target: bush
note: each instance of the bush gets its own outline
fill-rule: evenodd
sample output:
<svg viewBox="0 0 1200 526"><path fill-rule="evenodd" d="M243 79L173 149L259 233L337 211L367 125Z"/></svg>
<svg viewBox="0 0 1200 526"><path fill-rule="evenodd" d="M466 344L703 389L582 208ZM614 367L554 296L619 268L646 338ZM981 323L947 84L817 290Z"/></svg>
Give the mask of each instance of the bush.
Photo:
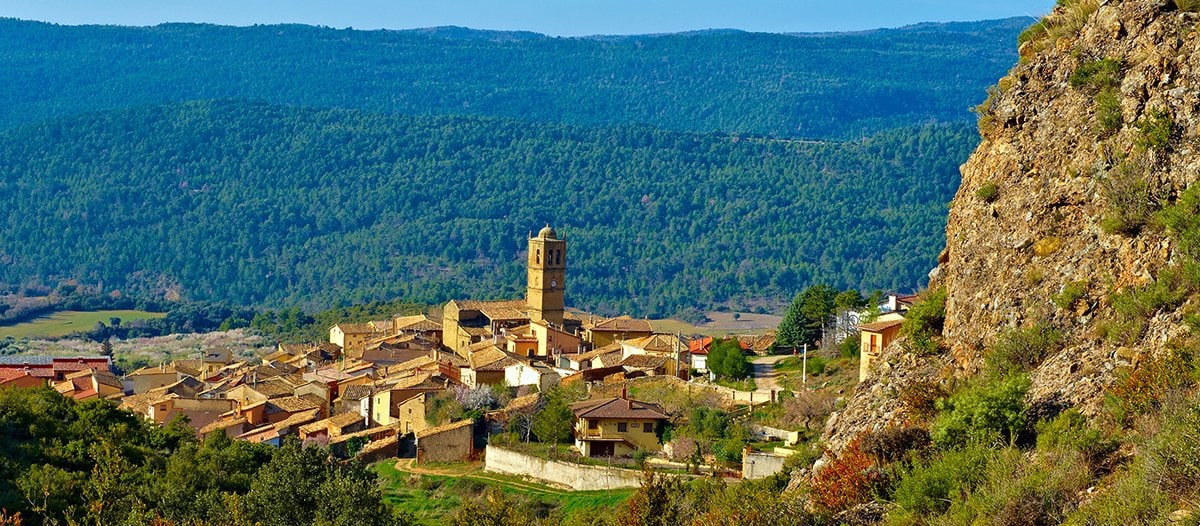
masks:
<svg viewBox="0 0 1200 526"><path fill-rule="evenodd" d="M902 510L911 514L925 516L946 511L950 505L951 498L970 491L983 481L983 475L993 453L983 446L976 445L962 449L947 452L925 463L912 467L901 475L892 492L891 499Z"/></svg>
<svg viewBox="0 0 1200 526"><path fill-rule="evenodd" d="M1081 462L1079 454L1061 453L1038 455L1029 460L1020 450L1010 448L995 454L984 471L984 481L964 499L953 502L942 522L953 524L990 524L1004 526L1060 524L1073 508L1078 494L1086 489L1091 479L1091 471Z"/></svg>
<svg viewBox="0 0 1200 526"><path fill-rule="evenodd" d="M812 502L822 510L835 513L868 501L872 494L873 487L880 479L880 472L875 469L870 457L861 450L861 440L857 438L849 443L839 456L824 467L814 476L812 483Z"/></svg>
<svg viewBox="0 0 1200 526"><path fill-rule="evenodd" d="M1030 370L1038 366L1047 357L1062 348L1063 338L1061 332L1042 321L1032 327L1024 329L1014 329L1001 334L992 345L990 350L985 356L985 369L991 376L998 377Z"/></svg>
<svg viewBox="0 0 1200 526"><path fill-rule="evenodd" d="M934 444L942 449L961 447L970 443L994 443L1001 441L1012 443L1026 424L1026 409L1024 397L1030 385L1030 379L1024 375L1016 375L1006 378L979 384L951 396L938 404L940 413L931 426L931 433Z"/></svg>
<svg viewBox="0 0 1200 526"><path fill-rule="evenodd" d="M998 186L994 183L987 183L976 190L976 197L986 203L992 203L998 198L999 194Z"/></svg>
<svg viewBox="0 0 1200 526"><path fill-rule="evenodd" d="M1159 220L1167 230L1168 234L1177 242L1178 250L1193 261L1200 260L1200 185L1191 185L1182 193L1174 204L1163 209L1158 215Z"/></svg>
<svg viewBox="0 0 1200 526"><path fill-rule="evenodd" d="M1161 310L1178 308L1200 285L1200 264L1192 261L1186 261L1181 264L1161 270L1154 281L1142 287L1128 287L1113 294L1110 300L1119 323L1127 325L1123 330L1109 335L1121 337L1129 343L1140 337L1145 328L1145 322Z"/></svg>
<svg viewBox="0 0 1200 526"><path fill-rule="evenodd" d="M1174 3L1177 9L1181 11L1190 12L1195 12L1200 11L1200 0L1174 0Z"/></svg>
<svg viewBox="0 0 1200 526"><path fill-rule="evenodd" d="M1161 430L1150 438L1145 448L1147 468L1150 479L1159 481L1160 488L1171 494L1195 495L1197 491L1196 483L1200 478L1200 436L1197 432L1200 428L1200 399L1193 398L1190 403L1183 404L1165 412Z"/></svg>
<svg viewBox="0 0 1200 526"><path fill-rule="evenodd" d="M917 420L925 420L937 414L937 402L949 395L939 382L930 380L928 381L918 381L902 386L899 391L898 397L901 402Z"/></svg>
<svg viewBox="0 0 1200 526"><path fill-rule="evenodd" d="M1120 100L1117 91L1113 88L1105 88L1095 95L1096 114L1097 122L1096 122L1098 134L1102 136L1108 136L1114 133L1120 129L1123 123L1123 117L1120 104Z"/></svg>
<svg viewBox="0 0 1200 526"><path fill-rule="evenodd" d="M1067 451L1080 453L1089 466L1094 469L1110 454L1116 450L1117 442L1107 439L1100 430L1090 426L1087 419L1076 409L1068 409L1053 419L1040 422L1036 425L1037 437L1037 451L1042 452Z"/></svg>
<svg viewBox="0 0 1200 526"><path fill-rule="evenodd" d="M1106 406L1112 416L1120 423L1128 423L1133 416L1150 413L1161 409L1164 402L1172 392L1194 385L1197 376L1195 358L1191 350L1185 349L1169 349L1164 355L1154 356L1142 361L1136 369L1118 374L1118 379L1106 392Z"/></svg>
<svg viewBox="0 0 1200 526"><path fill-rule="evenodd" d="M947 294L944 286L931 291L925 291L921 299L910 308L901 328L901 334L908 338L907 343L909 350L921 354L932 354L938 352L940 348L937 339L941 335L945 319L945 307Z"/></svg>
<svg viewBox="0 0 1200 526"><path fill-rule="evenodd" d="M1143 165L1127 162L1123 162L1100 180L1101 192L1107 204L1100 225L1105 232L1131 236L1135 236L1152 221L1160 206L1160 197L1143 176L1146 169Z"/></svg>
<svg viewBox="0 0 1200 526"><path fill-rule="evenodd" d="M1078 281L1065 284L1060 292L1052 297L1053 303L1061 309L1068 310L1073 308L1075 304L1086 296L1088 286L1088 282L1084 281Z"/></svg>
<svg viewBox="0 0 1200 526"><path fill-rule="evenodd" d="M1150 524L1168 524L1167 518L1173 509L1170 499L1155 485L1148 481L1140 466L1136 465L1116 475L1115 483L1104 491L1097 497L1087 502L1065 519L1064 524L1073 526L1108 525L1116 526Z"/></svg>
<svg viewBox="0 0 1200 526"><path fill-rule="evenodd" d="M861 448L863 452L870 456L877 465L884 465L903 460L912 452L919 453L925 450L931 443L929 432L923 428L915 427L904 427L902 428L889 428L866 435L862 440Z"/></svg>
<svg viewBox="0 0 1200 526"><path fill-rule="evenodd" d="M1120 84L1121 64L1117 59L1105 58L1082 64L1073 72L1069 80L1071 86L1077 88L1107 89L1116 88Z"/></svg>
<svg viewBox="0 0 1200 526"><path fill-rule="evenodd" d="M1142 149L1164 151L1169 147L1174 125L1172 117L1164 110L1155 108L1133 125L1140 131L1135 140L1135 145Z"/></svg>

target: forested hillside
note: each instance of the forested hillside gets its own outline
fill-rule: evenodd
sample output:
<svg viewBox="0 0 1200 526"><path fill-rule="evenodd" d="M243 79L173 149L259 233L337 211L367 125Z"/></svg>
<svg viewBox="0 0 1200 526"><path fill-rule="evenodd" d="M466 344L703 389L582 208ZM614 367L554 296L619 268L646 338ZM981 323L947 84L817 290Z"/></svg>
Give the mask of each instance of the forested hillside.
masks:
<svg viewBox="0 0 1200 526"><path fill-rule="evenodd" d="M661 131L650 127L578 127L487 118L378 115L349 110L311 110L241 102L194 102L90 114L0 132L0 280L14 285L74 277L111 291L180 291L185 298L271 305L325 305L342 301L403 298L437 302L453 296L514 297L523 293L522 253L528 231L550 221L570 240L569 303L607 313L671 314L683 306L748 305L785 299L816 279L841 287L909 288L920 282L941 247L946 205L958 184L958 165L977 141L973 123L891 130L858 142L820 143Z"/></svg>
<svg viewBox="0 0 1200 526"><path fill-rule="evenodd" d="M202 99L258 100L289 106L354 108L374 112L428 115L460 114L586 125L644 124L678 131L719 131L792 138L855 138L900 126L973 120L968 108L983 100L986 88L1016 61L1015 38L1032 19L1020 18L996 21L929 25L857 33L789 35L718 31L635 37L556 38L530 33L473 31L459 28L409 31L356 31L294 25L243 28L175 23L153 27L61 26L8 19L0 21L0 129L90 111Z"/></svg>

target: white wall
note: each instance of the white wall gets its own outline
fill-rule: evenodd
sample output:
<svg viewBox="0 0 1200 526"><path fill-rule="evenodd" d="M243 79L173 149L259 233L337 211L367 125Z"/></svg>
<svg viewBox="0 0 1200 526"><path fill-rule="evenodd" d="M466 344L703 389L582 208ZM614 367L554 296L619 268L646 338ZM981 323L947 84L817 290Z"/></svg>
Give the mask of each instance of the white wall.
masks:
<svg viewBox="0 0 1200 526"><path fill-rule="evenodd" d="M544 459L490 445L487 445L485 460L485 471L531 477L567 487L579 491L605 490L640 487L642 478L640 472L627 469L599 466L588 466Z"/></svg>

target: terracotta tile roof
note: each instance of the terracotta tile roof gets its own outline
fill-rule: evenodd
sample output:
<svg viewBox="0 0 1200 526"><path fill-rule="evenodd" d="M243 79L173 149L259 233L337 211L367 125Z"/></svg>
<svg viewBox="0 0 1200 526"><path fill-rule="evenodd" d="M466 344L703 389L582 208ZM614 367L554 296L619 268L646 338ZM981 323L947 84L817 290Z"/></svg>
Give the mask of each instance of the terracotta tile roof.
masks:
<svg viewBox="0 0 1200 526"><path fill-rule="evenodd" d="M434 389L440 389L445 386L438 382L431 382L431 375L427 373L423 374L418 374L401 378L387 388L391 390L412 389L419 389L423 388Z"/></svg>
<svg viewBox="0 0 1200 526"><path fill-rule="evenodd" d="M384 374L388 376L426 369L436 369L437 360L427 356L421 357L388 367L384 370Z"/></svg>
<svg viewBox="0 0 1200 526"><path fill-rule="evenodd" d="M528 395L518 397L511 400L502 410L507 413L508 412L516 411L535 406L540 401L541 397L541 393L533 393Z"/></svg>
<svg viewBox="0 0 1200 526"><path fill-rule="evenodd" d="M608 332L640 332L651 333L653 330L649 322L643 319L635 319L629 316L621 316L600 321L588 328L593 331Z"/></svg>
<svg viewBox="0 0 1200 526"><path fill-rule="evenodd" d="M577 418L595 418L599 419L606 418L613 419L617 418L630 419L654 419L667 420L667 416L658 405L622 398L606 398L608 399L591 400L571 404L571 408Z"/></svg>
<svg viewBox="0 0 1200 526"><path fill-rule="evenodd" d="M343 442L357 437L366 436L370 436L383 433L389 433L393 435L398 432L398 425L389 425L387 426L379 426L351 433L343 434L336 437L331 437L329 442L331 445Z"/></svg>
<svg viewBox="0 0 1200 526"><path fill-rule="evenodd" d="M690 341L688 347L691 354L707 354L711 346L713 340L713 336L703 336L705 337L696 338Z"/></svg>
<svg viewBox="0 0 1200 526"><path fill-rule="evenodd" d="M348 412L338 414L328 418L304 425L299 430L304 433L312 433L325 429L331 431L335 429L340 431L345 428L364 421L364 417L356 412Z"/></svg>
<svg viewBox="0 0 1200 526"><path fill-rule="evenodd" d="M475 327L463 326L459 325L459 331L473 338L480 338L484 341L491 343L491 339L493 336L490 327Z"/></svg>
<svg viewBox="0 0 1200 526"><path fill-rule="evenodd" d="M381 347L376 349L369 349L364 352L360 359L365 362L368 362L376 364L391 365L402 363L428 356L430 352L423 350L397 349L389 349Z"/></svg>
<svg viewBox="0 0 1200 526"><path fill-rule="evenodd" d="M665 366L667 362L668 358L664 356L648 355L630 355L618 364L623 367L635 369L657 369Z"/></svg>
<svg viewBox="0 0 1200 526"><path fill-rule="evenodd" d="M378 332L375 328L368 324L364 323L338 323L334 327L338 328L345 334L370 334Z"/></svg>
<svg viewBox="0 0 1200 526"><path fill-rule="evenodd" d="M739 343L743 349L760 354L767 352L776 343L776 336L772 333L768 333L763 335L741 335L737 336Z"/></svg>
<svg viewBox="0 0 1200 526"><path fill-rule="evenodd" d="M389 447L398 447L399 438L397 435L393 435L372 441L362 447L356 455L356 457L364 456Z"/></svg>
<svg viewBox="0 0 1200 526"><path fill-rule="evenodd" d="M293 414L287 418L274 424L275 428L282 433L293 427L313 422L320 417L320 408L314 408L316 409L306 410Z"/></svg>
<svg viewBox="0 0 1200 526"><path fill-rule="evenodd" d="M416 439L425 438L434 435L462 428L474 424L473 420L467 419L438 426L424 429L415 433Z"/></svg>
<svg viewBox="0 0 1200 526"><path fill-rule="evenodd" d="M470 367L473 369L480 370L484 368L508 358L508 354L498 348L489 348L481 351L471 353L470 358L468 359Z"/></svg>
<svg viewBox="0 0 1200 526"><path fill-rule="evenodd" d="M490 320L494 321L501 320L515 320L528 319L526 300L475 301L477 300L454 300L458 306L460 311L465 310L478 311Z"/></svg>
<svg viewBox="0 0 1200 526"><path fill-rule="evenodd" d="M437 331L442 329L442 324L431 319L426 315L422 314L413 316L399 317L395 318L395 330L400 331Z"/></svg>
<svg viewBox="0 0 1200 526"><path fill-rule="evenodd" d="M198 378L202 376L203 366L203 362L200 360L176 360L173 364L177 372Z"/></svg>
<svg viewBox="0 0 1200 526"><path fill-rule="evenodd" d="M223 418L210 423L202 427L199 431L200 434L207 434L217 430L221 430L246 423L247 419L245 417L237 416L239 417Z"/></svg>
<svg viewBox="0 0 1200 526"><path fill-rule="evenodd" d="M316 345L312 343L282 343L278 345L279 352L283 352L293 356L299 356L305 354L316 347Z"/></svg>
<svg viewBox="0 0 1200 526"><path fill-rule="evenodd" d="M34 376L23 369L9 369L0 369L0 384L1 384L15 380L25 376Z"/></svg>
<svg viewBox="0 0 1200 526"><path fill-rule="evenodd" d="M271 424L267 424L247 431L236 437L236 439L254 443L261 443L278 438L283 435L277 427Z"/></svg>
<svg viewBox="0 0 1200 526"><path fill-rule="evenodd" d="M621 343L626 346L638 348L650 352L668 354L680 350L685 349L686 345L677 337L673 335L659 334L627 340Z"/></svg>
<svg viewBox="0 0 1200 526"><path fill-rule="evenodd" d="M616 342L594 349L577 357L579 360L589 360L617 351L622 351L622 346L620 342Z"/></svg>
<svg viewBox="0 0 1200 526"><path fill-rule="evenodd" d="M599 367L611 367L619 365L624 359L623 351L619 350L615 350L603 354L597 357L599 363Z"/></svg>
<svg viewBox="0 0 1200 526"><path fill-rule="evenodd" d="M890 320L858 325L861 331L876 332L880 332L903 324L904 320L902 319L895 320Z"/></svg>
<svg viewBox="0 0 1200 526"><path fill-rule="evenodd" d="M261 377L256 383L252 383L250 388L268 398L277 398L292 395L295 389L294 385L280 378L271 378L264 381Z"/></svg>
<svg viewBox="0 0 1200 526"><path fill-rule="evenodd" d="M140 368L125 375L128 377L151 375L177 374L174 363L158 365L156 366L149 366Z"/></svg>
<svg viewBox="0 0 1200 526"><path fill-rule="evenodd" d="M344 400L360 400L369 396L372 394L372 387L368 385L351 385L342 390L340 398Z"/></svg>
<svg viewBox="0 0 1200 526"><path fill-rule="evenodd" d="M292 413L314 409L319 409L322 404L312 402L311 400L301 397L292 396L288 397L272 399L268 401L268 409L272 405L285 412Z"/></svg>
<svg viewBox="0 0 1200 526"><path fill-rule="evenodd" d="M145 416L150 406L153 402L167 393L166 387L160 387L143 393L125 396L121 399L120 408L127 409L133 413Z"/></svg>

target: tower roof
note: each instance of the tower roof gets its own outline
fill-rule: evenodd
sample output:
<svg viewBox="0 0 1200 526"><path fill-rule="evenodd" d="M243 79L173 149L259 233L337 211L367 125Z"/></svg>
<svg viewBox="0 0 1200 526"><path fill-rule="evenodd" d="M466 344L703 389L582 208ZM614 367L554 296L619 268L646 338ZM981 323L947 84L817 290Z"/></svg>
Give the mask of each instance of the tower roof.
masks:
<svg viewBox="0 0 1200 526"><path fill-rule="evenodd" d="M539 230L537 238L552 239L557 239L557 235L554 229L547 225Z"/></svg>

